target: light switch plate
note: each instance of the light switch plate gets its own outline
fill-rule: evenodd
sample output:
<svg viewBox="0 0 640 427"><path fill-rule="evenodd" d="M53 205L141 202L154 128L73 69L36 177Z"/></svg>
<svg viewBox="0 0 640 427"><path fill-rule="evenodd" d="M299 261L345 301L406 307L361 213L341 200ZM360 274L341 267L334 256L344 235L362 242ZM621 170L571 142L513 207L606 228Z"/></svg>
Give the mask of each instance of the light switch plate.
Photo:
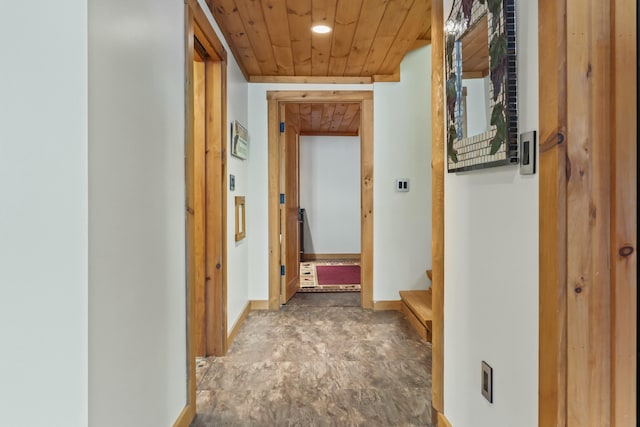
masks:
<svg viewBox="0 0 640 427"><path fill-rule="evenodd" d="M235 177L232 173L231 175L230 173L229 182L230 191L235 191Z"/></svg>
<svg viewBox="0 0 640 427"><path fill-rule="evenodd" d="M536 131L520 134L520 145L519 149L520 161L520 175L531 175L536 173L537 152L536 141Z"/></svg>
<svg viewBox="0 0 640 427"><path fill-rule="evenodd" d="M493 371L491 367L484 361L482 361L482 373L481 382L482 394L491 404L493 401L493 396L492 392L493 386Z"/></svg>
<svg viewBox="0 0 640 427"><path fill-rule="evenodd" d="M408 192L409 190L409 179L399 179L397 180L396 181L396 191L399 192Z"/></svg>

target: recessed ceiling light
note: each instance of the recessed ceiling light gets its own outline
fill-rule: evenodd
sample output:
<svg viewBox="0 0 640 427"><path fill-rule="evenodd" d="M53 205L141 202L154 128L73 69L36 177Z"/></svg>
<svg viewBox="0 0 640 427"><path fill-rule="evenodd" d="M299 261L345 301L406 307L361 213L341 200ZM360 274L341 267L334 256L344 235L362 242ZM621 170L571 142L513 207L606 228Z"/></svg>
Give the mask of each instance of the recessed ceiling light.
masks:
<svg viewBox="0 0 640 427"><path fill-rule="evenodd" d="M331 32L331 27L330 27L326 25L316 25L312 27L312 31L319 34L325 34Z"/></svg>

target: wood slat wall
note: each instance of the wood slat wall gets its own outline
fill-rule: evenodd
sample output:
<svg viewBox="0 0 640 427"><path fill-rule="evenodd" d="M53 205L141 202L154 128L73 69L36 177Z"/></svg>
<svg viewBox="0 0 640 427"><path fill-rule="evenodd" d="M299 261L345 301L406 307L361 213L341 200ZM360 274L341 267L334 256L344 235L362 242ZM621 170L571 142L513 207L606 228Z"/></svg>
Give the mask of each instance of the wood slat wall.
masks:
<svg viewBox="0 0 640 427"><path fill-rule="evenodd" d="M552 1L539 2L540 42L540 124L541 128L540 163L540 383L539 426L636 426L636 337L637 325L636 216L637 148L636 3L624 0Z"/></svg>

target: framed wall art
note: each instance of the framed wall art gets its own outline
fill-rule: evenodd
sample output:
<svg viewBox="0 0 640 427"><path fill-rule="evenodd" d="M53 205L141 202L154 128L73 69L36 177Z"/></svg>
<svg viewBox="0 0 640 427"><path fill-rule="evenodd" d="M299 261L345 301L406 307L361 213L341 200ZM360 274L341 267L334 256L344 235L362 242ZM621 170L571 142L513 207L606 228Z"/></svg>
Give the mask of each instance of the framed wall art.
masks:
<svg viewBox="0 0 640 427"><path fill-rule="evenodd" d="M231 155L242 160L246 160L248 156L249 146L249 137L247 129L243 126L237 121L234 121L231 125Z"/></svg>
<svg viewBox="0 0 640 427"><path fill-rule="evenodd" d="M447 167L449 173L514 164L518 164L516 34L515 21L515 0L454 0L451 14L445 25L445 75Z"/></svg>

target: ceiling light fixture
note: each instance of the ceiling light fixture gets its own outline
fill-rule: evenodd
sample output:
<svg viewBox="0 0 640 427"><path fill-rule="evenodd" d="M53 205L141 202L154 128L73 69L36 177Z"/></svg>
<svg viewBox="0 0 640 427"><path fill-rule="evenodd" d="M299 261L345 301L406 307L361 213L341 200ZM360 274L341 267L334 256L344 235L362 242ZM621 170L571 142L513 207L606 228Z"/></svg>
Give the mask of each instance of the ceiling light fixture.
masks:
<svg viewBox="0 0 640 427"><path fill-rule="evenodd" d="M331 32L332 28L326 25L316 25L312 27L312 31L319 34L325 34Z"/></svg>

